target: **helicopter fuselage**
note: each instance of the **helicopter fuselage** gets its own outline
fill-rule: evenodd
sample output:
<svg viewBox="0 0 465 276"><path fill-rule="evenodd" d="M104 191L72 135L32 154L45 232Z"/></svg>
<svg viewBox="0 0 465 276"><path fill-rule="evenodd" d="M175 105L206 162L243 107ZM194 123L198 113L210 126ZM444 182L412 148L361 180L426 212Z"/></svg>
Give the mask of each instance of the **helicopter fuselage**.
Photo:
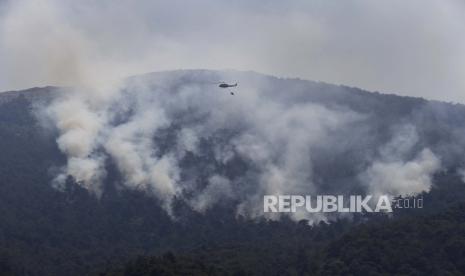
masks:
<svg viewBox="0 0 465 276"><path fill-rule="evenodd" d="M233 85L224 83L222 83L218 86L221 88L237 87L235 86L237 86L237 83Z"/></svg>

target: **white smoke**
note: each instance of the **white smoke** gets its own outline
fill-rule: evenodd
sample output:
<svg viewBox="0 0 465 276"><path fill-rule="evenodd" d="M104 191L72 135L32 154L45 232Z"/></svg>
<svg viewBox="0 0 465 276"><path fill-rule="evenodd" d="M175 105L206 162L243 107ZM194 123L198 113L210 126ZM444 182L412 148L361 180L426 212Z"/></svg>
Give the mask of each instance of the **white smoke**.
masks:
<svg viewBox="0 0 465 276"><path fill-rule="evenodd" d="M49 106L50 114L61 133L57 141L61 150L68 156L68 163L59 180L70 174L90 191L99 193L106 174L105 161L112 160L123 177L121 185L129 189L137 189L148 192L159 199L167 211L171 212L173 198L182 199L196 211L203 212L223 202L238 202L237 210L239 214L251 217L263 216L262 195L297 194L305 195L322 193L325 188L315 185L313 149L333 143L332 136L339 135L341 129L350 129L352 124L363 123L366 117L353 111L306 102L283 100L279 95L281 91L270 91L264 83L245 79L234 97L205 81L212 78L228 79L228 73L200 74L196 71L187 71L151 75L130 79L112 94L114 98L101 105L86 105L82 96L59 99ZM375 195L405 195L429 190L432 176L440 167L440 160L427 148L417 151L419 140L415 127L411 125L404 125L392 130L394 137L378 150L379 157L360 175L361 182L365 183L368 192ZM188 153L201 159L214 158L206 163L207 179L202 178L200 171L189 174L187 179L181 177L185 168L181 164ZM239 158L253 168L251 176L248 168L235 178L230 178L215 169L215 162L226 167L233 158ZM300 212L290 215L294 220L307 219L314 221L326 219L323 215ZM201 144L207 140L213 151L213 156L206 156ZM166 131L174 133L171 138L155 139ZM279 218L280 214L266 214L273 218ZM235 135L229 136L223 131L233 131Z"/></svg>
<svg viewBox="0 0 465 276"><path fill-rule="evenodd" d="M196 210L202 212L221 202L233 200L240 202L237 210L241 214L254 217L261 216L263 194L312 194L318 191L313 182L312 147L323 145L333 132L364 118L355 112L345 110L331 109L314 103L284 103L257 83L244 84L234 97L214 86L181 78L154 78L138 78L127 82L123 88L112 94L116 97L109 104L92 107L82 106L83 102L72 97L54 102L49 108L61 134L58 140L60 148L70 158L61 179L70 174L91 191L101 191L101 185L106 174L104 161L112 159L124 179L122 184L127 188L146 191L160 199L166 210L170 210L173 197L183 198L186 194L193 194L183 199ZM204 159L200 141L216 137L223 140L211 141L214 161L209 161L205 168L211 171L205 186L194 184L202 180L198 173L189 176L194 179L180 179L183 168L180 164L187 153ZM229 161L237 157L251 165L256 173L251 178L246 170L234 180L218 173L212 166L215 162L227 166ZM162 148L154 137L177 124L175 136ZM74 102L84 111L75 113L69 106ZM295 214L295 219L309 218L309 214ZM221 133L227 129L236 133L231 137ZM189 121L178 124L177 119ZM184 78L192 73L186 71ZM227 78L227 76L216 76L216 78Z"/></svg>
<svg viewBox="0 0 465 276"><path fill-rule="evenodd" d="M260 168L261 174L258 179L259 189L256 194L249 196L239 207L239 211L246 214L252 212L252 216L263 216L261 201L262 195L297 194L316 194L317 190L313 183L313 169L311 148L324 142L329 136L332 130L340 128L360 119L360 116L352 112L341 112L334 110L330 110L322 106L306 103L291 105L284 105L264 100L255 103L255 108L247 113L254 118L250 132L245 133L234 141L237 152ZM301 214L296 214L296 219L302 219ZM304 216L308 219L308 213Z"/></svg>
<svg viewBox="0 0 465 276"><path fill-rule="evenodd" d="M6 15L2 20L0 32L1 36L0 48L2 55L2 63L7 64L9 68L5 73L5 81L7 85L13 87L45 85L74 86L89 86L93 88L100 87L110 84L119 69L114 66L110 66L111 60L102 60L102 53L98 49L94 39L83 31L69 23L63 11L63 7L56 1L19 1L9 2Z"/></svg>
<svg viewBox="0 0 465 276"><path fill-rule="evenodd" d="M460 169L459 172L460 177L461 176L463 182L465 182L465 169Z"/></svg>
<svg viewBox="0 0 465 276"><path fill-rule="evenodd" d="M47 112L50 117L55 123L60 133L57 143L61 151L67 155L68 159L68 163L62 174L57 177L57 183L61 183L65 180L67 175L73 175L77 181L83 183L88 188L100 194L100 187L96 185L90 185L89 183L101 183L101 180L105 175L103 168L104 157L95 152L97 146L99 133L103 124L105 123L105 113L100 110L92 110L83 97L79 96L78 92L71 92L74 94L55 101L47 108Z"/></svg>
<svg viewBox="0 0 465 276"><path fill-rule="evenodd" d="M413 150L414 146L418 143L418 136L414 126L410 125L406 125L397 129L395 137L388 143L380 149L380 158L374 161L371 165L360 177L361 181L367 184L369 193L376 196L385 195L399 196L400 195L412 195L420 193L424 191L429 191L432 185L432 177L441 167L441 162L430 149L426 148L422 149L412 160L404 161Z"/></svg>
<svg viewBox="0 0 465 276"><path fill-rule="evenodd" d="M97 17L96 12L82 5L52 0L40 1L21 0L7 3L1 27L1 53L8 53L3 61L10 66L7 75L8 84L12 86L49 84L74 87L61 89L63 96L55 100L47 108L46 114L51 118L59 132L57 143L59 148L68 158L66 165L54 181L57 186L61 186L69 175L73 176L77 182L98 195L102 194L102 185L106 174L105 163L108 157L112 158L125 178L125 183L128 187L151 190L165 201L177 193L174 183L178 173L173 156L166 155L159 159L154 156L154 146L151 140L156 129L167 123L162 110L155 108L138 108L136 116L130 121L116 127L109 127L116 114L125 110L112 110L112 105L121 100L120 77L143 70L144 62L139 62L147 58L142 47L137 48L140 57L133 56L135 49L131 43L141 37L151 37L141 32L142 28L138 19L126 19L127 34L132 37L118 38L118 28L112 30L95 28L99 23L106 24L104 18ZM107 16L118 18L119 11L113 8ZM82 24L82 18L87 18L91 24ZM131 64L137 64L134 68Z"/></svg>
<svg viewBox="0 0 465 276"><path fill-rule="evenodd" d="M218 175L213 175L208 179L208 184L190 203L193 208L198 211L203 212L207 209L221 201L226 199L227 200L233 198L233 188L230 180L222 176Z"/></svg>
<svg viewBox="0 0 465 276"><path fill-rule="evenodd" d="M125 185L129 187L153 192L158 197L163 200L166 205L165 207L169 210L169 201L178 193L177 180L179 174L176 161L172 155L166 155L160 158L156 158L156 146L153 142L153 137L157 129L166 126L169 122L165 116L162 109L154 103L152 106L145 106L138 109L132 119L127 122L113 127L106 124L106 139L102 141L105 151L112 157L125 180Z"/></svg>

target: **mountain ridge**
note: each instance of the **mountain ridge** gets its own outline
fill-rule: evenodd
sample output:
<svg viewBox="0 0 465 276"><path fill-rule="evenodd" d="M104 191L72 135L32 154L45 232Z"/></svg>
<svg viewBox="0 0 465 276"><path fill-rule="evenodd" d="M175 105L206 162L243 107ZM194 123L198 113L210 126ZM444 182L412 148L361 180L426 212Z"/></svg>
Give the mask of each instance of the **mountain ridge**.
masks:
<svg viewBox="0 0 465 276"><path fill-rule="evenodd" d="M283 77L261 73L255 71L229 70L196 69L177 69L173 70L168 70L148 72L129 76L122 79L127 80L145 78L149 78L159 76L172 74L201 73L211 74L215 75L227 73L238 74L253 74L260 77L271 78L279 80L292 81L296 81L308 84L321 84L336 87L340 87L356 93L371 94L375 94L377 95L398 97L415 100L426 101L433 103L465 107L465 103L457 103L412 96L398 94L394 92L388 92L372 91L354 86L351 86L342 84L338 84L322 81L317 81L309 79L304 79L296 77ZM26 97L32 97L32 93L47 93L46 90L60 90L67 87L54 86L52 85L47 85L34 87L22 89L0 91L0 98L11 98L18 95L22 95Z"/></svg>

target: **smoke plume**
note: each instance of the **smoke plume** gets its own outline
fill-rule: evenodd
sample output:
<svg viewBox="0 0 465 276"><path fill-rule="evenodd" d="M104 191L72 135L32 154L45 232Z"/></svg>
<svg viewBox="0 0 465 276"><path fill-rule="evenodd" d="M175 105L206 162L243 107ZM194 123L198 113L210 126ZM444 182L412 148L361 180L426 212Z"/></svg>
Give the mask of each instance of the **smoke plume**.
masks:
<svg viewBox="0 0 465 276"><path fill-rule="evenodd" d="M126 79L122 77L156 69L195 67L232 67L314 77L340 82L344 74L367 86L393 87L368 74L373 69L387 68L392 75L396 75L391 57L365 47L354 47L354 41L343 42L350 30L337 28L348 21L330 23L296 4L282 11L277 3L271 6L272 11L266 14L256 2L249 11L241 4L232 8L233 15L223 14L225 4L212 4L211 10L201 11L194 9L194 19L184 14L187 9L144 0L133 7L130 1L103 1L99 3L49 0L33 1L7 1L0 12L6 15L1 21L0 54L7 68L0 68L6 79L0 79L1 86L12 87L43 85L60 85L63 94L46 107L46 114L58 131L57 144L68 160L53 182L59 188L70 175L81 185L98 196L105 192L109 166L114 166L121 177L119 185L127 189L142 190L159 199L166 211L171 213L174 199L182 200L196 211L204 212L218 204L235 203L237 213L252 217L262 216L262 196L266 194L347 194L353 192L396 195L416 193L430 189L432 175L440 169L441 163L433 148L425 146L414 125L381 125L381 119L362 108L354 108L340 99L329 104L318 100L314 93L326 85L266 77L251 72L190 70L151 74ZM219 81L240 82L234 96L216 86ZM350 49L356 49L375 61L367 65L354 58ZM330 10L315 5L331 18L339 18L341 9ZM298 214L292 214L293 219L325 219L320 215ZM395 48L396 57L403 57L405 45L399 42ZM369 16L351 26L371 26ZM212 17L197 24L191 24L206 12ZM167 10L180 15L175 22L163 13ZM403 82L406 89L416 87L403 79L404 72L400 72ZM420 47L429 47L422 32ZM404 35L409 37L417 27L415 23ZM380 126L385 126L383 138L377 136ZM242 33L232 32L237 26L240 22ZM368 30L379 38L378 28ZM343 68L340 75L334 73L334 68ZM420 64L421 69L438 67ZM345 93L347 88L338 88L337 92ZM380 63L378 57L390 59ZM205 27L210 32L197 32ZM301 68L300 73L288 68ZM238 19L233 16L245 11ZM324 48L330 52L322 56Z"/></svg>

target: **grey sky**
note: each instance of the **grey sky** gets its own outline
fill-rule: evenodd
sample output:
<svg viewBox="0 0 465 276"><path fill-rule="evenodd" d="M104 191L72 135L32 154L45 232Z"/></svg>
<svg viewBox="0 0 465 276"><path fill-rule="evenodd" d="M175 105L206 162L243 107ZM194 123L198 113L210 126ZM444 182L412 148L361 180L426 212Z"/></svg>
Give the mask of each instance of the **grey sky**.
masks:
<svg viewBox="0 0 465 276"><path fill-rule="evenodd" d="M369 90L416 96L465 103L465 2L457 0L398 0L380 1L362 0L328 1L233 1L217 0L181 1L136 1L110 0L98 1L19 0L15 1L0 1L0 90L18 89L47 84L66 85L81 84L92 85L126 75L170 69L195 68L251 70L281 76L298 77L360 87Z"/></svg>

